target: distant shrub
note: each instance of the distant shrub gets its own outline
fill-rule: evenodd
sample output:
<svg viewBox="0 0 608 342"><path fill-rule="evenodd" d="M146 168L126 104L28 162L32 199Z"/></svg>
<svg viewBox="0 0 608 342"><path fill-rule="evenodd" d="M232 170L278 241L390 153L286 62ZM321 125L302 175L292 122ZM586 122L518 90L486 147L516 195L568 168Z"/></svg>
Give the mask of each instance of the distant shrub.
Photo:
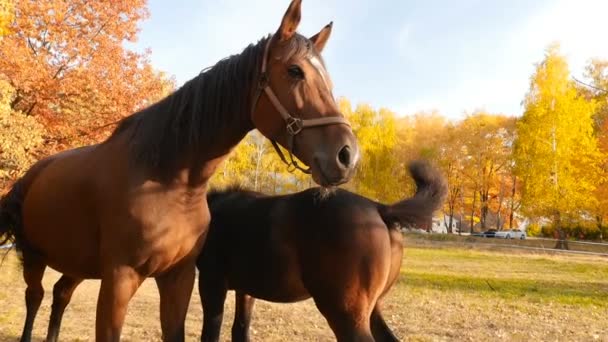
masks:
<svg viewBox="0 0 608 342"><path fill-rule="evenodd" d="M552 238L554 237L555 229L556 228L552 225L543 225L541 228L541 235L545 237Z"/></svg>
<svg viewBox="0 0 608 342"><path fill-rule="evenodd" d="M543 232L541 226L537 223L530 223L526 229L526 233L527 235L533 237L537 237L544 233Z"/></svg>

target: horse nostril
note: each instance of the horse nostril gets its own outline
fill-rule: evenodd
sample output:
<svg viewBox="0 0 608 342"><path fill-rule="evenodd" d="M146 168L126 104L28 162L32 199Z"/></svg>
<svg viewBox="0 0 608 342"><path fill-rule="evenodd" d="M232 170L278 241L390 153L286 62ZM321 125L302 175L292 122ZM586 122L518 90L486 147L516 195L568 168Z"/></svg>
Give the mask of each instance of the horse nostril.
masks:
<svg viewBox="0 0 608 342"><path fill-rule="evenodd" d="M345 146L341 148L338 154L338 161L340 165L347 168L350 167L351 161L351 150L349 146L345 144Z"/></svg>

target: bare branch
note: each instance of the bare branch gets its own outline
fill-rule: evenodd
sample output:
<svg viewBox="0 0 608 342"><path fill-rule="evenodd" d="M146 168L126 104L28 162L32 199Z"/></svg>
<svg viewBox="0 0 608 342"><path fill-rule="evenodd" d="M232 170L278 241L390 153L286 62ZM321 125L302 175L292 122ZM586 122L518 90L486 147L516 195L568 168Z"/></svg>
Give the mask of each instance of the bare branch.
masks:
<svg viewBox="0 0 608 342"><path fill-rule="evenodd" d="M37 51L35 47L33 45L30 38L28 36L27 41L28 45L32 51L35 57L36 55L37 57Z"/></svg>
<svg viewBox="0 0 608 342"><path fill-rule="evenodd" d="M600 88L590 84L584 82L580 80L573 76L572 75L573 80L580 84L592 89L608 94L608 90Z"/></svg>

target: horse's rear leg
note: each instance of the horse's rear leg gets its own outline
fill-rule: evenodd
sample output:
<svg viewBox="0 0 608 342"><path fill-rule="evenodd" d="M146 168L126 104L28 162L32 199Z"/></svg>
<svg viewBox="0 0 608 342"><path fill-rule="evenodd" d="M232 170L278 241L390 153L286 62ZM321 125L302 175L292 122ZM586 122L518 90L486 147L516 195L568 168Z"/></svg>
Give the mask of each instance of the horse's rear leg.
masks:
<svg viewBox="0 0 608 342"><path fill-rule="evenodd" d="M42 286L42 280L46 266L44 262L37 257L24 253L23 258L23 274L25 282L27 286L25 295L26 307L26 318L20 342L27 342L31 341L32 332L34 321L44 295L44 290Z"/></svg>
<svg viewBox="0 0 608 342"><path fill-rule="evenodd" d="M64 275L54 284L52 309L48 329L46 342L53 342L57 341L60 329L61 321L66 307L70 301L73 293L76 288L82 281L82 279L74 278Z"/></svg>
<svg viewBox="0 0 608 342"><path fill-rule="evenodd" d="M118 342L126 314L129 301L133 296L145 278L138 274L132 267L123 266L106 270L102 277L101 285L98 300L96 316L96 342Z"/></svg>
<svg viewBox="0 0 608 342"><path fill-rule="evenodd" d="M324 299L315 298L315 303L320 311L326 319L335 335L338 342L373 342L375 341L370 328L370 313L369 306L361 300L356 300L356 302L347 303L339 296Z"/></svg>
<svg viewBox="0 0 608 342"><path fill-rule="evenodd" d="M251 320L252 312L255 300L254 298L245 294L240 292L235 292L235 315L233 324L232 329L232 342L247 342L250 340L249 335L249 329Z"/></svg>
<svg viewBox="0 0 608 342"><path fill-rule="evenodd" d="M393 333L390 328L385 321L381 313L380 306L378 302L372 311L371 320L371 328L374 339L378 342L387 342L400 341Z"/></svg>
<svg viewBox="0 0 608 342"><path fill-rule="evenodd" d="M185 329L184 325L188 307L190 301L194 283L195 271L195 267L194 262L187 262L180 265L176 266L168 272L156 278L156 282L159 290L160 298L160 313L163 341L180 342L185 340Z"/></svg>

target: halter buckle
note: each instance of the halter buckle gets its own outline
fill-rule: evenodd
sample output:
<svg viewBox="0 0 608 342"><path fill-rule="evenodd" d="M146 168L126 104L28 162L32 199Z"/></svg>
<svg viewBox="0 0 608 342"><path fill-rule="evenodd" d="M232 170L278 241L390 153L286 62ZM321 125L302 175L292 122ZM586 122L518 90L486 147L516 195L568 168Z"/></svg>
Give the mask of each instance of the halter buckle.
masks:
<svg viewBox="0 0 608 342"><path fill-rule="evenodd" d="M290 135L294 136L301 132L303 128L303 124L301 119L292 117L290 117L285 121L287 121L287 125L286 127L287 131Z"/></svg>

